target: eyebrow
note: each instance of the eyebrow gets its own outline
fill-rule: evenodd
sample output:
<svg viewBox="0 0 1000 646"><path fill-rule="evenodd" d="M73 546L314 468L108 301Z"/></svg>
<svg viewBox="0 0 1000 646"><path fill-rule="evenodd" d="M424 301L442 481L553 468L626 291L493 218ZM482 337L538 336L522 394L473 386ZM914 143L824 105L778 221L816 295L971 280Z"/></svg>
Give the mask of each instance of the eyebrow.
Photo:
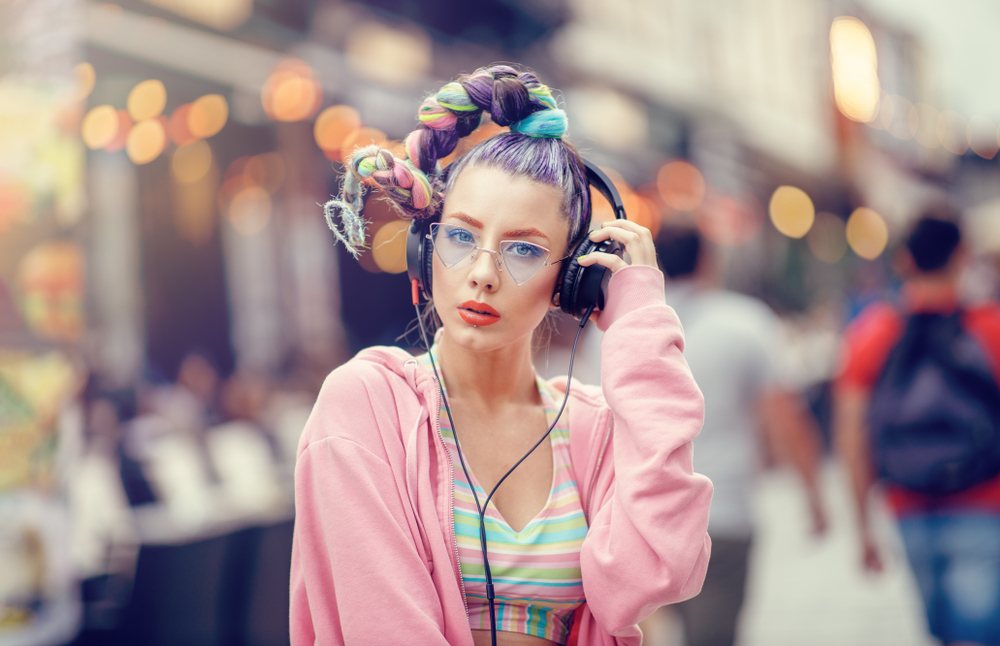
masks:
<svg viewBox="0 0 1000 646"><path fill-rule="evenodd" d="M541 237L548 241L549 237L545 233L538 229L533 227L520 228L509 230L503 233L503 237L521 237L534 236ZM464 213L449 213L448 216L465 222L470 225L479 229L483 228L482 222Z"/></svg>

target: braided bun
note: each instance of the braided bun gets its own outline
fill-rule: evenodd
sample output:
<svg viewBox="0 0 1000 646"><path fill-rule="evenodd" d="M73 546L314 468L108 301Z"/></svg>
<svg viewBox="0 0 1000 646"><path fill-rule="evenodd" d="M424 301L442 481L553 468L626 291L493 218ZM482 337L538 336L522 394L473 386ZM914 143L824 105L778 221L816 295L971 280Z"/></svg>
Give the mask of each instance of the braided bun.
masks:
<svg viewBox="0 0 1000 646"><path fill-rule="evenodd" d="M567 128L566 114L559 109L550 89L529 71L520 71L508 65L496 65L480 69L446 84L422 102L417 115L419 126L404 138L405 159L399 159L386 149L370 146L356 150L350 157L340 195L324 204L326 222L340 243L355 256L366 246L366 223L361 215L365 185L376 186L387 195L403 217L409 219L436 216L443 197L441 188L431 179L437 175L438 161L452 152L460 140L474 131L480 124L483 112L488 112L497 125L510 127L511 132L535 138L561 139Z"/></svg>

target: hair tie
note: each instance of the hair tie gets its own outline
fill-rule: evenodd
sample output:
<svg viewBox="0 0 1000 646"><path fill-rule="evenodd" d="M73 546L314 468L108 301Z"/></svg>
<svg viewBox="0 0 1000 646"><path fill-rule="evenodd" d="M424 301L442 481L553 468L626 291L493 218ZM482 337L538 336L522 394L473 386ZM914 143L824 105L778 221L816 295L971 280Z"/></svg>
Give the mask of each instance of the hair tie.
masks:
<svg viewBox="0 0 1000 646"><path fill-rule="evenodd" d="M567 129L567 120L565 112L560 109L548 109L535 112L516 122L510 124L510 130L532 137L562 139Z"/></svg>

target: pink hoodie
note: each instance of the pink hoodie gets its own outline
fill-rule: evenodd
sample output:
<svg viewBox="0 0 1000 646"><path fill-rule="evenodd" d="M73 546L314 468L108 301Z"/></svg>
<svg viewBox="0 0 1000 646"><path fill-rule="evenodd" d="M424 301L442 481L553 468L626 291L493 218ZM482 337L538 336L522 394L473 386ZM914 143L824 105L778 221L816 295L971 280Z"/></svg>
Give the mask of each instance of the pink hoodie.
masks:
<svg viewBox="0 0 1000 646"><path fill-rule="evenodd" d="M369 347L327 376L300 442L295 474L296 518L291 568L290 632L292 644L435 644L472 645L453 527L453 466L436 426L441 398L433 376L400 348ZM703 422L703 400L684 359L682 329L674 311L664 303L663 275L653 267L631 266L613 274L607 304L597 323L606 333L602 342L602 389L573 382L569 405L571 457L589 526L580 557L586 603L574 619L580 645L634 645L642 642L637 623L658 607L698 595L709 563L710 543L707 530L712 484L693 470L692 442ZM565 378L553 384L565 390Z"/></svg>

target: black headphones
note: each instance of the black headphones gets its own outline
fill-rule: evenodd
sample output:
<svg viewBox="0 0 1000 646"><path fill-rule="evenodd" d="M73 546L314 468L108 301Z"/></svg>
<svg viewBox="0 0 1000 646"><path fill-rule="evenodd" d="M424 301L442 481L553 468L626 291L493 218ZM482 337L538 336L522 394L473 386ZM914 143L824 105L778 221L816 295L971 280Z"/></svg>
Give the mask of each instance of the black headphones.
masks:
<svg viewBox="0 0 1000 646"><path fill-rule="evenodd" d="M606 286L611 273L601 265L581 266L577 261L578 257L595 251L623 255L623 247L613 240L592 242L585 231L570 257L563 261L563 266L557 279L553 297L563 311L579 319L595 308L601 309L605 306ZM431 224L439 220L439 216L413 220L409 229L406 247L407 271L411 283L415 281L417 287L427 300L431 295L433 254L429 232ZM617 219L626 219L623 201L617 189L605 173L592 163L583 159L589 186L597 189L610 203ZM588 227L592 216L592 210L587 215Z"/></svg>

